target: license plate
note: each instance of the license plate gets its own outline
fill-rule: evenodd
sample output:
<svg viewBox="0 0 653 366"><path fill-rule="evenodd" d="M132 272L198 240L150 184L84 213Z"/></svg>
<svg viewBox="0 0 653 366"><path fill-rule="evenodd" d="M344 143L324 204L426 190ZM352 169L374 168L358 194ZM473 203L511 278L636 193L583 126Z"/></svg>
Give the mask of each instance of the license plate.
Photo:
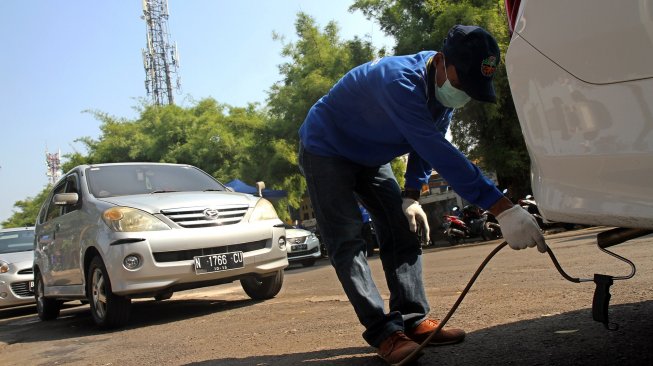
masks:
<svg viewBox="0 0 653 366"><path fill-rule="evenodd" d="M291 246L291 250L295 251L296 250L306 250L307 248L307 244L296 244L298 245L293 245Z"/></svg>
<svg viewBox="0 0 653 366"><path fill-rule="evenodd" d="M34 286L34 281L29 281L28 284L28 291L33 292Z"/></svg>
<svg viewBox="0 0 653 366"><path fill-rule="evenodd" d="M194 265L196 274L202 274L241 268L244 268L244 258L242 250L237 252L233 252L200 256L194 257Z"/></svg>

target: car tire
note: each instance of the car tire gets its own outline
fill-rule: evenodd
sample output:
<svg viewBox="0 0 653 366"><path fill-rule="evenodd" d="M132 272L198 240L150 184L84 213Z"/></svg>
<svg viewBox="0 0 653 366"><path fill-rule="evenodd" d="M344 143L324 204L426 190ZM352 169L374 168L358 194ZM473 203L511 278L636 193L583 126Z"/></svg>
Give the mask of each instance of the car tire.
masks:
<svg viewBox="0 0 653 366"><path fill-rule="evenodd" d="M129 319L131 304L131 300L123 296L115 295L112 291L110 280L104 264L101 258L96 255L90 263L87 274L87 294L89 298L91 313L96 324L103 328L115 328L125 325Z"/></svg>
<svg viewBox="0 0 653 366"><path fill-rule="evenodd" d="M38 271L35 276L35 296L37 308L37 312L39 317L42 321L47 321L56 319L60 313L62 302L58 300L47 298L44 295L44 286L42 276Z"/></svg>
<svg viewBox="0 0 653 366"><path fill-rule="evenodd" d="M170 299L173 295L173 291L159 294L154 297L155 301L162 301Z"/></svg>
<svg viewBox="0 0 653 366"><path fill-rule="evenodd" d="M314 265L316 261L314 258L312 259L304 260L302 263L303 267L310 267Z"/></svg>
<svg viewBox="0 0 653 366"><path fill-rule="evenodd" d="M244 278L240 280L241 285L246 294L251 298L255 300L263 300L270 299L277 295L281 289L284 277L284 270L280 270L275 273L276 274L271 276L258 278L253 276Z"/></svg>

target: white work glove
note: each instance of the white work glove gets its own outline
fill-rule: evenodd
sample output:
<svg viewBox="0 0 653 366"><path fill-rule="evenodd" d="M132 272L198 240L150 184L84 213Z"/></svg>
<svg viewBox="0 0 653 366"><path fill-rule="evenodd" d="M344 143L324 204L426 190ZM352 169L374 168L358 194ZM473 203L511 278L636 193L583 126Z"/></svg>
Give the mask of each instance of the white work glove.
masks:
<svg viewBox="0 0 653 366"><path fill-rule="evenodd" d="M427 217L420 204L416 200L409 198L403 198L402 207L404 213L408 220L410 229L413 233L417 231L417 221L421 222L426 234L426 238L430 238L430 229L427 221Z"/></svg>
<svg viewBox="0 0 653 366"><path fill-rule="evenodd" d="M547 248L543 235L534 217L519 205L514 206L502 212L496 216L500 226L504 238L512 249L518 250L536 246L541 253L546 252Z"/></svg>

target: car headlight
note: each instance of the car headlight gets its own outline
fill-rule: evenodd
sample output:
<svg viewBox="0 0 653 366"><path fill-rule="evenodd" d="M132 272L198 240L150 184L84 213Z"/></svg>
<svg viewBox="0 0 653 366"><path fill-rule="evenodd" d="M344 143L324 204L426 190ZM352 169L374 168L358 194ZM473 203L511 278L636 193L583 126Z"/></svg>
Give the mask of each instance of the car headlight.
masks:
<svg viewBox="0 0 653 366"><path fill-rule="evenodd" d="M269 220L278 219L278 216L273 206L268 200L261 198L257 203L255 207L249 220L250 222L257 221Z"/></svg>
<svg viewBox="0 0 653 366"><path fill-rule="evenodd" d="M5 273L9 271L9 264L3 261L0 261L0 273Z"/></svg>
<svg viewBox="0 0 653 366"><path fill-rule="evenodd" d="M170 230L170 227L152 215L143 211L127 207L113 207L103 212L102 219L112 230L119 232L136 232L149 231Z"/></svg>

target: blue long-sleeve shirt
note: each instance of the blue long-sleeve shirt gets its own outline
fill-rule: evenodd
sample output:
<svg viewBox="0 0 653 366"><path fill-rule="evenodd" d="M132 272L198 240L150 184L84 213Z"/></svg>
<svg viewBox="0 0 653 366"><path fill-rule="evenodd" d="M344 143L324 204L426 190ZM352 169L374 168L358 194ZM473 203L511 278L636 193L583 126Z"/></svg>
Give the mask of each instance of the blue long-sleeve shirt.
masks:
<svg viewBox="0 0 653 366"><path fill-rule="evenodd" d="M458 194L470 202L487 209L503 195L488 178L456 148L445 137L454 109L445 107L428 94L427 65L436 52L424 51L413 55L385 57L359 66L353 69L337 82L335 86L312 107L299 131L301 141L307 151L317 155L344 158L365 166L377 166L386 164L396 157L409 153L405 176L407 187L418 189L427 182L433 168L442 175Z"/></svg>

